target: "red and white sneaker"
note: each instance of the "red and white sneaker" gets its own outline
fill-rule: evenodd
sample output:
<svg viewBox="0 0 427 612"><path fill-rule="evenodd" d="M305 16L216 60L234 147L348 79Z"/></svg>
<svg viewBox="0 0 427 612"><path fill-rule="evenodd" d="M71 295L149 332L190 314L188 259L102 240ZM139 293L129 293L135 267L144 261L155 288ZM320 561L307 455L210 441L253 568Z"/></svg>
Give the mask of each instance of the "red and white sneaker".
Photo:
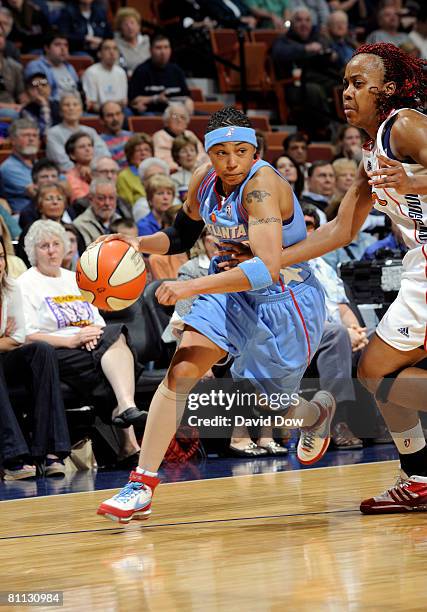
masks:
<svg viewBox="0 0 427 612"><path fill-rule="evenodd" d="M301 433L297 448L297 456L299 461L304 465L310 465L321 459L325 453L329 445L331 438L330 433L331 423L335 413L336 403L332 394L327 391L321 390L314 395L311 401L319 408L320 412L319 418L313 426L305 428L301 428Z"/></svg>
<svg viewBox="0 0 427 612"><path fill-rule="evenodd" d="M98 506L97 514L121 523L127 523L133 519L146 520L151 513L151 502L154 491L160 481L160 479L133 471L130 474L129 481L119 493L102 503Z"/></svg>
<svg viewBox="0 0 427 612"><path fill-rule="evenodd" d="M427 477L422 477L416 475L409 477L401 470L400 475L394 487L387 490L379 496L373 497L363 501L360 506L360 511L365 514L376 514L399 513L417 511L427 511Z"/></svg>

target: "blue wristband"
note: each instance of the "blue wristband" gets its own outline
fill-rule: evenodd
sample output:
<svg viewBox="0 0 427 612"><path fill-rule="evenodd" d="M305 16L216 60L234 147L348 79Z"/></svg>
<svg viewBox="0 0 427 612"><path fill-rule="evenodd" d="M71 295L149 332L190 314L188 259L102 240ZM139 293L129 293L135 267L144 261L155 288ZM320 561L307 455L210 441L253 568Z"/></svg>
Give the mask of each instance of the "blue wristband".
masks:
<svg viewBox="0 0 427 612"><path fill-rule="evenodd" d="M273 281L269 270L262 260L258 257L253 257L252 259L244 261L237 266L242 269L242 270L248 279L253 290L263 289L272 285Z"/></svg>

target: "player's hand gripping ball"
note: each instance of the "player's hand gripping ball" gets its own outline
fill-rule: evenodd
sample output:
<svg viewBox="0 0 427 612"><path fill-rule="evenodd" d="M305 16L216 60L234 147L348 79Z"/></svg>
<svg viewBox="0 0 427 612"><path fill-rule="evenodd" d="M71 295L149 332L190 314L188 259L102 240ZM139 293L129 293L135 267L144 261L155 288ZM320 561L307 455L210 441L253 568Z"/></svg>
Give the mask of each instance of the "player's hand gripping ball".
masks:
<svg viewBox="0 0 427 612"><path fill-rule="evenodd" d="M146 283L146 270L143 256L127 243L120 240L111 240L92 244L83 253L77 265L76 274L77 283L85 300L102 310L115 311L124 309L134 303L144 290Z"/></svg>

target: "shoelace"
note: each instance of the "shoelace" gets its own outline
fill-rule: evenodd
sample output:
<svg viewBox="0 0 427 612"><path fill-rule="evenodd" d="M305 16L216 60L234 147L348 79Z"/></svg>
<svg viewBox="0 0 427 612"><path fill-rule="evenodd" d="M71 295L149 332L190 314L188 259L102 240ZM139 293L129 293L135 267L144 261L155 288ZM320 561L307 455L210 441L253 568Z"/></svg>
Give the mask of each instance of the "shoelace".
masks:
<svg viewBox="0 0 427 612"><path fill-rule="evenodd" d="M115 499L126 502L130 500L133 497L140 493L146 487L142 483L136 482L128 482L125 486L119 493L114 496L114 500Z"/></svg>
<svg viewBox="0 0 427 612"><path fill-rule="evenodd" d="M313 450L314 446L315 433L311 430L302 433L302 447L305 449L310 450L308 451Z"/></svg>

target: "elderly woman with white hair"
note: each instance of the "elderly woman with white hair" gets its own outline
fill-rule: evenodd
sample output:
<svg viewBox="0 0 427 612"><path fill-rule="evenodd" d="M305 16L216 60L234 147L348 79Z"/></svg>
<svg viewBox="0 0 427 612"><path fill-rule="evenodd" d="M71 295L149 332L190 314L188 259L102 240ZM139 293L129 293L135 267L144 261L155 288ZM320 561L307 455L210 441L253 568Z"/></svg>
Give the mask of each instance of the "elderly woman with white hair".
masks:
<svg viewBox="0 0 427 612"><path fill-rule="evenodd" d="M154 156L167 162L170 172L176 172L180 166L172 158L172 147L174 139L178 136L183 134L187 136L190 136L196 140L198 153L197 158L198 164L210 161L201 142L193 132L187 129L190 121L190 116L184 104L177 102L171 102L163 114L164 128L154 133L153 137L154 151Z"/></svg>
<svg viewBox="0 0 427 612"><path fill-rule="evenodd" d="M83 400L91 402L95 396L105 397L105 390L111 388L115 397L112 407L112 423L123 429L121 453L123 458L136 454L138 447L131 425L143 424L146 415L135 407L135 378L142 372L130 343L126 326L119 324L106 325L98 310L83 298L77 284L75 273L60 266L69 248L69 239L63 227L56 222L39 220L32 225L25 238L25 249L32 267L17 280L22 293L27 337L27 341L43 341L55 347L59 365L61 379L69 384Z"/></svg>

